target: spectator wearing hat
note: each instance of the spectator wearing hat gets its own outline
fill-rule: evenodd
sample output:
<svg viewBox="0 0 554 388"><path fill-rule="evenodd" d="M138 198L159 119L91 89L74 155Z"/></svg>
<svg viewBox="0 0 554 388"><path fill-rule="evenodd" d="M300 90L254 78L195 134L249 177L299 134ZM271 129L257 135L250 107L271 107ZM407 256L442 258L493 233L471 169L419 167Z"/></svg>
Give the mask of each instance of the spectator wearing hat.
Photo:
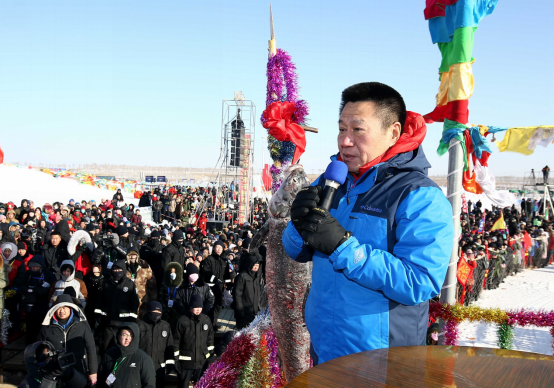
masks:
<svg viewBox="0 0 554 388"><path fill-rule="evenodd" d="M72 260L63 261L60 269L61 271L61 279L51 285L49 296L50 304L51 307L56 297L64 293L65 288L73 288L76 298L80 301L80 305L84 308L86 307L88 293L84 281L75 277L76 272L75 270L75 266Z"/></svg>
<svg viewBox="0 0 554 388"><path fill-rule="evenodd" d="M163 251L162 256L162 262L165 269L170 262L176 262L180 264L184 269L186 265L186 251L183 245L184 239L183 232L178 228L173 234L172 241Z"/></svg>
<svg viewBox="0 0 554 388"><path fill-rule="evenodd" d="M124 260L117 260L110 269L110 275L109 279L104 279L100 291L95 311L97 320L97 327L102 333L102 340L101 353L104 353L110 346L115 337L119 325L126 322L134 322L138 317L139 300L135 284L134 282L126 277L127 267Z"/></svg>
<svg viewBox="0 0 554 388"><path fill-rule="evenodd" d="M35 342L38 333L41 327L41 323L45 316L49 308L49 292L51 285L55 283L56 278L45 266L44 256L36 255L28 262L29 269L24 276L21 284L17 291L20 298L20 307L25 318L26 328L26 335L27 345Z"/></svg>
<svg viewBox="0 0 554 388"><path fill-rule="evenodd" d="M135 236L131 236L127 227L123 225L119 225L116 229L116 232L119 237L119 246L123 248L125 251L129 251L131 248L135 246L134 237Z"/></svg>
<svg viewBox="0 0 554 388"><path fill-rule="evenodd" d="M187 314L190 309L190 302L193 295L201 295L203 302L203 311L209 312L213 307L215 299L213 294L210 288L199 275L199 268L193 263L188 263L185 272L184 280L181 286L178 290L175 299L175 308L179 314L183 315Z"/></svg>
<svg viewBox="0 0 554 388"><path fill-rule="evenodd" d="M234 307L237 329L240 330L250 324L254 319L256 315L260 310L259 301L263 286L262 276L259 270L262 257L258 252L251 252L243 255L240 262L240 273L236 278L234 284Z"/></svg>
<svg viewBox="0 0 554 388"><path fill-rule="evenodd" d="M134 282L136 287L139 299L139 319L141 319L145 312L147 304L151 301L157 301L158 298L156 280L152 270L146 261L140 258L138 248L134 247L129 250L127 257L127 269L126 276Z"/></svg>
<svg viewBox="0 0 554 388"><path fill-rule="evenodd" d="M235 277L235 273L223 255L224 251L224 244L219 240L215 242L211 255L209 256L201 263L200 274L206 284L210 287L215 298L214 306L210 313L215 330L217 330L217 320L223 304L223 289L232 287L232 283Z"/></svg>
<svg viewBox="0 0 554 388"><path fill-rule="evenodd" d="M140 332L139 348L151 357L156 371L156 388L164 388L166 371L175 371L174 341L170 324L162 319L162 305L156 301L148 303L144 317L138 324Z"/></svg>
<svg viewBox="0 0 554 388"><path fill-rule="evenodd" d="M89 380L92 385L96 383L97 371L97 359L94 339L92 331L83 312L78 306L74 304L72 298L68 295L62 294L57 297L55 303L47 313L42 323L42 327L39 334L39 341L47 341L54 345L56 350L65 349L65 353L73 353L77 362L73 367L78 371L86 376L89 376Z"/></svg>
<svg viewBox="0 0 554 388"><path fill-rule="evenodd" d="M96 307L102 283L104 278L101 265L97 263L92 265L92 271L84 277L84 281L88 294L87 299L87 303L84 310L86 316L92 327L94 327L96 319L94 311Z"/></svg>
<svg viewBox="0 0 554 388"><path fill-rule="evenodd" d="M197 294L192 296L190 301L188 313L179 319L175 333L174 332L175 353L178 359L180 370L178 381L178 388L188 388L190 381L197 382L200 378L203 370L206 366L206 362L209 358L214 349L214 334L210 319L206 315L202 313L203 303L201 296Z"/></svg>
<svg viewBox="0 0 554 388"><path fill-rule="evenodd" d="M171 326L174 330L180 315L175 306L175 301L179 287L182 285L184 272L182 267L179 263L173 262L167 265L164 271L163 283L159 293L159 300L162 305L162 312L163 314L162 319L170 323Z"/></svg>
<svg viewBox="0 0 554 388"><path fill-rule="evenodd" d="M98 387L125 388L129 387L152 388L156 387L156 372L151 357L139 348L140 338L140 329L136 323L123 323L117 328L115 346L111 347L103 356L100 365L98 375Z"/></svg>

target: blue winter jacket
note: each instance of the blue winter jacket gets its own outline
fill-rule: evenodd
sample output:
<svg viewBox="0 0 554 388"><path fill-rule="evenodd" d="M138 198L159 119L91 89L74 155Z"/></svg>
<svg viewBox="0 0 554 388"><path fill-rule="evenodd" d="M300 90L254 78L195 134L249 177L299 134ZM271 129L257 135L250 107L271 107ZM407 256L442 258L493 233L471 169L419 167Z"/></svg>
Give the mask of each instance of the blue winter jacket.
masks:
<svg viewBox="0 0 554 388"><path fill-rule="evenodd" d="M353 236L341 245L329 257L304 244L300 235L290 221L281 237L287 254L296 261L313 261L312 284L306 306L305 319L310 333L313 348L320 363L345 355L372 349L402 346L425 345L428 317L428 301L439 293L444 281L453 245L454 231L451 206L439 187L426 176L430 166L421 147L416 150L399 154L387 161L373 167L356 181L350 174L346 182L339 187L330 212ZM321 176L314 184L325 185Z"/></svg>

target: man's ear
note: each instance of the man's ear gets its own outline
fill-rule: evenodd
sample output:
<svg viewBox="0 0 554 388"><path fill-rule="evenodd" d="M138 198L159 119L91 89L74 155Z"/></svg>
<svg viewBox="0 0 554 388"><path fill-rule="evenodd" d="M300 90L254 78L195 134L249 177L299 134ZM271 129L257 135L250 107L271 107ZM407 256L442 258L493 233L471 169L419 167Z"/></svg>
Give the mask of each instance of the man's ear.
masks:
<svg viewBox="0 0 554 388"><path fill-rule="evenodd" d="M390 130L390 139L391 143L390 146L392 147L399 140L402 130L400 122L396 122L391 125Z"/></svg>

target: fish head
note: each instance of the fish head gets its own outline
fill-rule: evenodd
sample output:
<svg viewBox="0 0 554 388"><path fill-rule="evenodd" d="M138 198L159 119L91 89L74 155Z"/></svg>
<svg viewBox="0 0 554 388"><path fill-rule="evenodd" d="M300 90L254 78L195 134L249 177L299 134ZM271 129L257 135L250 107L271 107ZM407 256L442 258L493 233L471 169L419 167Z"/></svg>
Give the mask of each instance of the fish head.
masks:
<svg viewBox="0 0 554 388"><path fill-rule="evenodd" d="M269 209L270 215L274 218L285 219L290 218L290 211L291 205L296 196L301 189L310 185L309 179L303 168L300 164L289 166L289 167L283 171L282 183L278 190L272 197L269 204Z"/></svg>

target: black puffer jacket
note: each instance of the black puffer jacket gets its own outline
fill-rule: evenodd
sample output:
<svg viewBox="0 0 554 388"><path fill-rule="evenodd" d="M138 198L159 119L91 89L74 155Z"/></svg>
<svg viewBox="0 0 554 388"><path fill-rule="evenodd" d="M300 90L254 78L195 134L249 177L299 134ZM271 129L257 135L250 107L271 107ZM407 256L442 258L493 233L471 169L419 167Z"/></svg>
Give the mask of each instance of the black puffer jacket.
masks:
<svg viewBox="0 0 554 388"><path fill-rule="evenodd" d="M181 317L178 322L176 330L174 334L175 348L176 354L178 350L178 358L181 370L199 369L203 367L206 361L213 352L214 346L214 335L211 321L205 314L195 315L189 312L187 315Z"/></svg>
<svg viewBox="0 0 554 388"><path fill-rule="evenodd" d="M239 275L235 278L233 298L234 296L234 304L235 316L237 324L237 328L241 329L250 323L260 310L259 305L259 301L263 287L263 283L260 268L257 272L251 271L255 264L259 264L262 258L258 253L247 253L241 258Z"/></svg>
<svg viewBox="0 0 554 388"><path fill-rule="evenodd" d="M76 305L70 302L71 298L67 295L59 295L58 300L68 300L56 304L49 310L42 324L43 325L39 334L39 340L51 342L57 350L65 348L67 353L73 353L77 362L73 367L86 376L97 373L97 360L95 344L93 334L84 314ZM66 326L61 326L53 315L59 308L65 306L72 308L72 315Z"/></svg>
<svg viewBox="0 0 554 388"><path fill-rule="evenodd" d="M160 291L158 300L162 305L162 320L168 321L174 330L180 317L180 315L175 307L175 299L178 293L178 289L181 285L183 281L183 269L179 263L171 263L165 268L164 275L164 279ZM173 268L175 270L176 278L172 281L170 277Z"/></svg>
<svg viewBox="0 0 554 388"><path fill-rule="evenodd" d="M207 314L213 307L215 299L214 295L209 286L203 282L203 280L199 278L195 284L191 285L187 275L185 275L186 278L181 286L178 290L175 300L175 306L174 306L180 315L184 315L188 313L189 309L189 303L192 296L193 295L197 294L201 296L203 301L203 312Z"/></svg>
<svg viewBox="0 0 554 388"><path fill-rule="evenodd" d="M155 388L156 384L156 374L152 360L143 350L139 349L140 335L140 330L137 324L133 323L125 323L118 328L125 328L133 332L134 337L131 343L126 348L118 344L106 351L101 361L98 374L98 381L97 385L100 387L108 387L106 380L113 371L117 363L119 363L114 374L116 379L111 388L125 388L130 387Z"/></svg>
<svg viewBox="0 0 554 388"><path fill-rule="evenodd" d="M140 331L140 338L139 347L151 357L159 378L164 376L164 369L166 365L175 364L174 350L174 341L170 325L168 322L162 320L155 323L152 322L147 312L145 315L143 320L138 323Z"/></svg>
<svg viewBox="0 0 554 388"><path fill-rule="evenodd" d="M186 260L186 251L182 244L176 241L172 241L163 251L162 255L163 259L163 265L165 269L170 262L176 262L180 264L184 269Z"/></svg>
<svg viewBox="0 0 554 388"><path fill-rule="evenodd" d="M110 278L103 280L97 302L95 311L99 325L104 326L118 326L123 323L128 322L133 322L138 318L139 299L136 288L135 283L131 280L124 276L120 281L116 283ZM114 267L116 266L123 269L123 273L126 274L126 265L124 261L120 260L115 262Z"/></svg>
<svg viewBox="0 0 554 388"><path fill-rule="evenodd" d="M69 258L69 255L67 251L66 243L63 241L56 247L52 246L51 242L49 242L43 246L42 254L45 259L46 268L50 269L55 276L56 276L57 280L61 280L60 270L60 266L63 261Z"/></svg>

